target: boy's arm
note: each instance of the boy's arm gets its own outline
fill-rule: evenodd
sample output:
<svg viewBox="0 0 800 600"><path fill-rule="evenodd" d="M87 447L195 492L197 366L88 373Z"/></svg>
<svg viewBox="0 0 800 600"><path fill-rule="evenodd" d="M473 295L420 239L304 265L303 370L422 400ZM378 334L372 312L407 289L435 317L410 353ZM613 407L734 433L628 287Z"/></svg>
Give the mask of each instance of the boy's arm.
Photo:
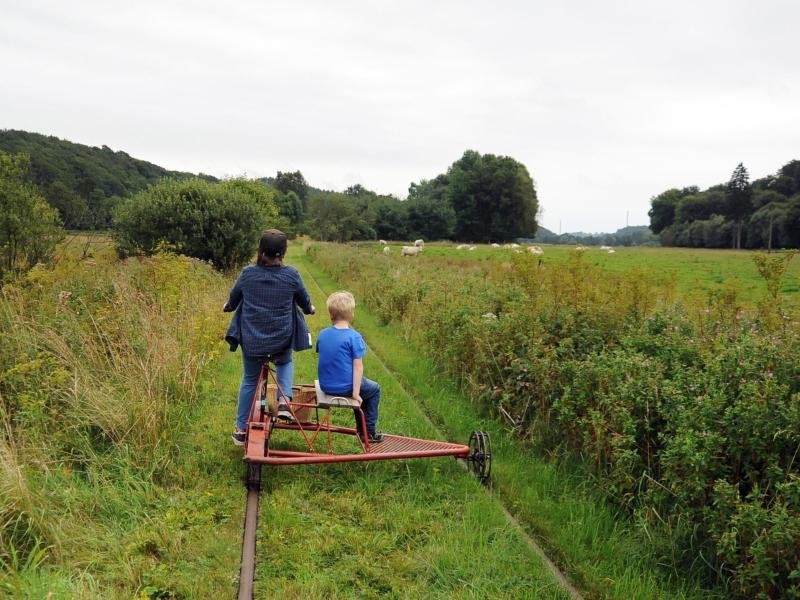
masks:
<svg viewBox="0 0 800 600"><path fill-rule="evenodd" d="M363 358L355 358L353 361L353 387L352 398L360 402L361 401L360 390L363 374Z"/></svg>

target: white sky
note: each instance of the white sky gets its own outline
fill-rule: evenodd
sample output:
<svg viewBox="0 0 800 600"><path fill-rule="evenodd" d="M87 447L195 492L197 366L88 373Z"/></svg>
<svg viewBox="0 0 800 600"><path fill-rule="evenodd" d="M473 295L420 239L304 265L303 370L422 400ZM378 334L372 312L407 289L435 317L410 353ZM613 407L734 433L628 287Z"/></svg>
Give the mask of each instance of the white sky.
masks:
<svg viewBox="0 0 800 600"><path fill-rule="evenodd" d="M800 157L800 67L797 25L800 21L800 1L765 0L494 2L449 1L347 2L152 2L0 0L0 128L25 129L97 146L103 144L168 168L213 174L263 176L300 168L311 185L340 190L354 183L405 198L409 182L438 175L468 149L510 156L525 164L536 182L545 227L564 231L612 231L626 224L646 224L650 197L670 187L724 183L740 160L757 179Z"/></svg>

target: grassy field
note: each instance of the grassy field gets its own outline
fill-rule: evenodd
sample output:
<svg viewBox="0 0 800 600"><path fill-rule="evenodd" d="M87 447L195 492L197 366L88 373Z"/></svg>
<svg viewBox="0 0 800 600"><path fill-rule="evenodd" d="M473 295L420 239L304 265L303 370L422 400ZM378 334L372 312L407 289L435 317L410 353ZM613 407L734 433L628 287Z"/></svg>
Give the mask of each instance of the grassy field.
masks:
<svg viewBox="0 0 800 600"><path fill-rule="evenodd" d="M715 250L711 249L644 247L618 247L613 254L595 247L587 247L583 252L588 262L613 272L621 272L638 270L659 278L665 286L674 286L676 292L690 304L705 302L709 294L727 288L737 290L740 300L747 305L753 305L766 294L766 288L753 261L754 251ZM457 250L454 244L434 244L425 244L425 256L447 261L449 263L466 265L476 261L480 263L510 260L514 255L514 250L478 245L474 251ZM796 311L800 311L800 259L796 258L790 262L781 290L787 306ZM541 245L544 252L540 259L545 263L562 262L576 249L572 246L556 245ZM399 246L393 246L391 251L399 253ZM381 249L375 245L376 251Z"/></svg>
<svg viewBox="0 0 800 600"><path fill-rule="evenodd" d="M239 356L222 351L221 337L228 318L217 311L228 285L201 264L169 258L128 264L117 274L107 237L90 238L72 237L55 272L36 270L25 284L7 289L1 316L13 325L3 357L4 432L0 436L0 505L0 592L14 598L211 598L235 595L244 504L241 453L229 440L240 373ZM525 538L532 535L586 598L702 598L721 595L659 565L639 532L595 493L582 467L545 459L467 397L409 342L403 326L385 325L361 306L355 322L370 346L365 373L384 386L380 428L396 433L464 442L472 429L490 430L494 442L496 486L488 494L451 459L265 469L258 543L256 597L317 598L562 598L569 597ZM751 283L750 301L758 301L760 281L748 253L701 253L693 264L690 250L620 249L613 255L587 249L586 257L609 269L638 269L661 262L687 300L740 278ZM475 271L511 260L513 251L481 247L472 253L430 244L419 259ZM339 284L322 273L295 243L287 262L299 267L318 308ZM175 359L184 340L206 355L203 371L187 373ZM316 362L313 351L296 354L296 381L312 381ZM796 302L797 260L782 287L790 302ZM193 296L178 282L197 273L208 282ZM77 336L86 343L63 365L60 355ZM567 248L547 247L543 261L567 260ZM58 435L39 437L55 414L61 416ZM158 403L158 415L138 403L140 394ZM322 313L308 323L314 331L328 324ZM147 438L137 434L131 423L147 424ZM702 293L691 288L692 277L707 286ZM174 357L158 362L158 351ZM126 410L113 409L122 397Z"/></svg>

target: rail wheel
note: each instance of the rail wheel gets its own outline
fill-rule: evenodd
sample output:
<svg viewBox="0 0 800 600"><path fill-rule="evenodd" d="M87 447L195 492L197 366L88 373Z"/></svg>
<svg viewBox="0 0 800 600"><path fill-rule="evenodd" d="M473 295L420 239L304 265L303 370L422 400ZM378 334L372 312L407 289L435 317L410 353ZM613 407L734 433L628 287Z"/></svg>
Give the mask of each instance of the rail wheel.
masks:
<svg viewBox="0 0 800 600"><path fill-rule="evenodd" d="M482 484L486 485L490 483L491 479L491 447L488 433L480 431L473 431L470 437L469 442L470 453L467 457L467 462L469 469L478 479Z"/></svg>

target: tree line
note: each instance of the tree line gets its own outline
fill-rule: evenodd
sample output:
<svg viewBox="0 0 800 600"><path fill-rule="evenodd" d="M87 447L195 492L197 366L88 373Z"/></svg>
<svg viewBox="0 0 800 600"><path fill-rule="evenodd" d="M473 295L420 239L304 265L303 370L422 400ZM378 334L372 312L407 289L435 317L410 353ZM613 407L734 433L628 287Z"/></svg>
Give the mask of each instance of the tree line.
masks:
<svg viewBox="0 0 800 600"><path fill-rule="evenodd" d="M696 186L669 189L651 199L650 229L660 236L662 245L715 248L800 248L800 160L793 160L781 167L776 174L750 182L747 170L741 163L736 167L727 183L716 185L702 191Z"/></svg>
<svg viewBox="0 0 800 600"><path fill-rule="evenodd" d="M407 199L375 193L359 184L351 186L341 193L310 188L300 171L288 173L278 172L276 177L262 180L277 190L276 202L293 233L306 233L319 240L344 242L354 240L384 239L399 240L421 238L429 240L443 239L470 242L503 242L519 237L534 237L537 227L538 200L534 183L526 167L512 158L468 150L443 173L433 178L410 183Z"/></svg>
<svg viewBox="0 0 800 600"><path fill-rule="evenodd" d="M66 229L112 229L120 256L152 253L164 248L206 260L224 270L247 261L261 229L277 226L292 235L307 234L319 240L342 241L379 239L449 239L473 242L500 242L536 234L538 203L534 183L525 166L510 157L467 151L445 173L410 184L407 200L376 193L356 184L339 193L310 187L300 171L282 172L262 180L231 179L220 182L210 177L170 171L106 148L94 148L26 132L2 131L0 142L21 152L0 152L0 281L47 259Z"/></svg>

